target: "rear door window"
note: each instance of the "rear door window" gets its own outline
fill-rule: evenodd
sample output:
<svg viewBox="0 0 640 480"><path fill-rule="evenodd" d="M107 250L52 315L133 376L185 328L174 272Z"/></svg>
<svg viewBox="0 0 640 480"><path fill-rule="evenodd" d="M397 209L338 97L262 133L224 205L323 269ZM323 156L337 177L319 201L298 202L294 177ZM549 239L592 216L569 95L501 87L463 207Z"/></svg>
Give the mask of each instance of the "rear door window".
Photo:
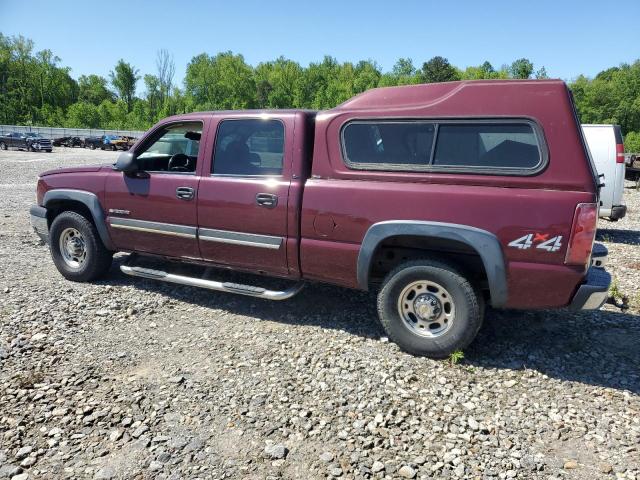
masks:
<svg viewBox="0 0 640 480"><path fill-rule="evenodd" d="M282 174L283 168L284 146L284 124L278 120L249 119L245 120L225 120L220 123L217 134L212 169L212 173L218 175L259 176L278 176Z"/></svg>

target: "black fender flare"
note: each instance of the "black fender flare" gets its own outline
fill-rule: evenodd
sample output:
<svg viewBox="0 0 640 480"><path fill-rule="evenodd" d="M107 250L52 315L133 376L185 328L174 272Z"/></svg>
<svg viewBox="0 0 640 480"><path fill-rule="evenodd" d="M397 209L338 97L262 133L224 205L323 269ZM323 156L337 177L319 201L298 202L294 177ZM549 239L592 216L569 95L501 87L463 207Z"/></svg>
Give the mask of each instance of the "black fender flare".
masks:
<svg viewBox="0 0 640 480"><path fill-rule="evenodd" d="M46 192L43 199L43 206L46 207L54 202L67 200L81 203L87 207L90 212L99 235L106 248L110 250L115 250L108 231L104 211L96 194L86 191L70 189L54 189Z"/></svg>
<svg viewBox="0 0 640 480"><path fill-rule="evenodd" d="M495 307L505 306L508 296L506 261L499 240L495 235L485 230L470 226L457 224L439 222L404 220L394 220L376 223L370 226L365 235L359 252L357 264L357 279L358 287L363 290L368 290L370 270L373 256L379 244L387 238L402 235L420 236L453 240L467 244L477 252L483 263L487 276L491 297L491 304Z"/></svg>

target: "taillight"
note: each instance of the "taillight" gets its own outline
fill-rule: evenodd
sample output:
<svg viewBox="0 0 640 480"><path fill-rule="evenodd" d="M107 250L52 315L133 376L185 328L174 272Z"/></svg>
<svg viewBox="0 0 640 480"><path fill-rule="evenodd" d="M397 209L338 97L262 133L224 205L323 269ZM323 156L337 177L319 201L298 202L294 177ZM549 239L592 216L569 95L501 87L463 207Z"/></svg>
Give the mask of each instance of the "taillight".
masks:
<svg viewBox="0 0 640 480"><path fill-rule="evenodd" d="M576 265L586 265L590 257L597 227L598 209L596 203L581 203L577 205L575 212L565 260L565 264Z"/></svg>
<svg viewBox="0 0 640 480"><path fill-rule="evenodd" d="M625 159L624 150L624 145L622 144L617 144L616 147L616 163L624 163Z"/></svg>

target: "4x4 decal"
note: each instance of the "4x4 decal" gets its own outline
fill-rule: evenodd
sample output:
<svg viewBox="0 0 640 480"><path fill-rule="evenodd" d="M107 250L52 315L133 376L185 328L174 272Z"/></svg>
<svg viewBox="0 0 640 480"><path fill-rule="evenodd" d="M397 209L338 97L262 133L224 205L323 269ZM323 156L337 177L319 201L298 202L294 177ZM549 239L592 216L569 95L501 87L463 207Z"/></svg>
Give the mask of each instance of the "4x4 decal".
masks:
<svg viewBox="0 0 640 480"><path fill-rule="evenodd" d="M510 242L508 246L524 250L532 247L550 252L557 252L562 246L562 236L556 236L549 238L550 234L532 233L518 238Z"/></svg>

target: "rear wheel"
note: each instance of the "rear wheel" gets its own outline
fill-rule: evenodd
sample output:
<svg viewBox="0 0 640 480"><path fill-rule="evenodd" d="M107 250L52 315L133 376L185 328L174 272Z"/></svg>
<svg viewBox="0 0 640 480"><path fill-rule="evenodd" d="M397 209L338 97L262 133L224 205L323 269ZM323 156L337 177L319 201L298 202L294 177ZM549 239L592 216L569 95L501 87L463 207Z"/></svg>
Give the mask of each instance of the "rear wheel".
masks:
<svg viewBox="0 0 640 480"><path fill-rule="evenodd" d="M402 264L388 274L378 295L378 311L381 323L390 338L404 350L410 353L435 358L445 358L455 351L466 348L474 339L482 323L483 318L483 302L482 298L467 279L451 264L435 260L417 260Z"/></svg>
<svg viewBox="0 0 640 480"><path fill-rule="evenodd" d="M0 142L0 150L7 150L7 147L6 143L2 142Z"/></svg>
<svg viewBox="0 0 640 480"><path fill-rule="evenodd" d="M95 150L96 147L95 144L90 144L89 147L91 150Z"/></svg>
<svg viewBox="0 0 640 480"><path fill-rule="evenodd" d="M90 281L100 277L107 273L111 265L113 253L105 248L93 223L77 212L67 211L58 215L52 223L50 231L50 249L54 263L61 274L66 278L73 281L82 282Z"/></svg>

